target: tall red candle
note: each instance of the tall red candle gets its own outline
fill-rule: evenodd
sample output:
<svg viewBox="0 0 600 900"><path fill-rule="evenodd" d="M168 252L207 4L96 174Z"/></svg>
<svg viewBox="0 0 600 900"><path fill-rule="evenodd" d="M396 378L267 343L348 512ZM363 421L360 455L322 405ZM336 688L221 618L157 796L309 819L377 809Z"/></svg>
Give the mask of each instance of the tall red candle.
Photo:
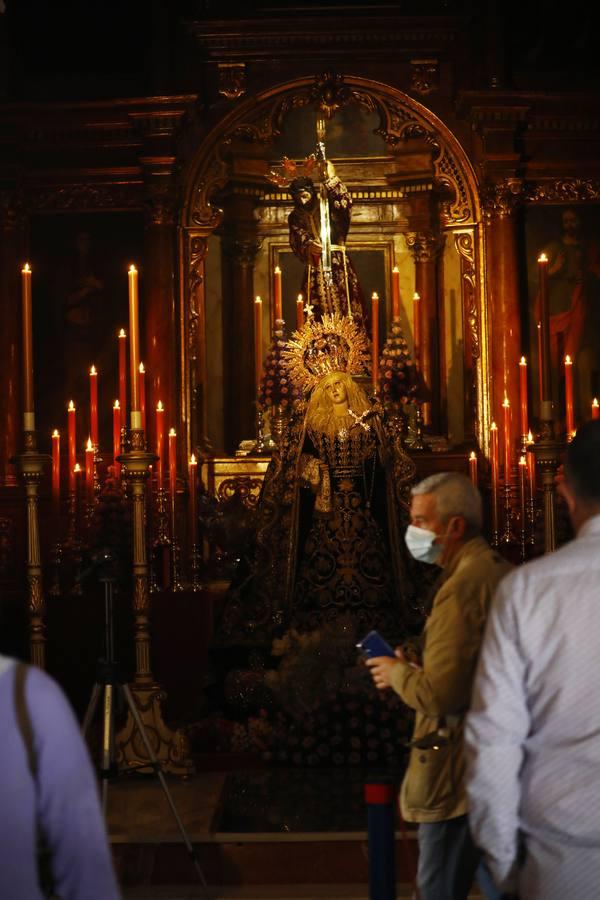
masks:
<svg viewBox="0 0 600 900"><path fill-rule="evenodd" d="M95 452L91 437L91 435L88 439L85 450L85 468L86 490L86 498L88 503L92 504L94 493L94 460Z"/></svg>
<svg viewBox="0 0 600 900"><path fill-rule="evenodd" d="M156 454L158 458L156 463L157 479L157 486L160 491L164 486L164 410L162 402L158 401L156 409Z"/></svg>
<svg viewBox="0 0 600 900"><path fill-rule="evenodd" d="M504 438L504 478L505 484L509 484L511 479L512 459L511 419L511 414L510 403L506 394L502 404L503 410Z"/></svg>
<svg viewBox="0 0 600 900"><path fill-rule="evenodd" d="M282 319L282 275L280 267L276 266L274 270L273 284L274 290L274 317L275 321Z"/></svg>
<svg viewBox="0 0 600 900"><path fill-rule="evenodd" d="M120 479L120 463L116 460L121 451L121 412L119 400L115 400L113 407L113 458L114 474L116 479Z"/></svg>
<svg viewBox="0 0 600 900"><path fill-rule="evenodd" d="M542 392L541 362L542 358L542 337L541 322L538 322L537 327L537 338L538 360L538 376L539 388L540 410L541 412L541 404L543 399Z"/></svg>
<svg viewBox="0 0 600 900"><path fill-rule="evenodd" d="M394 319L400 316L400 300L399 277L399 270L397 266L394 266L392 272L392 316Z"/></svg>
<svg viewBox="0 0 600 900"><path fill-rule="evenodd" d="M139 368L139 311L138 288L138 273L135 266L131 265L128 271L129 301L130 358L131 402L131 411L130 418L132 430L137 431L141 430L141 417L139 401L139 382L138 378Z"/></svg>
<svg viewBox="0 0 600 900"><path fill-rule="evenodd" d="M56 515L58 519L60 508L60 433L56 428L52 433L52 497Z"/></svg>
<svg viewBox="0 0 600 900"><path fill-rule="evenodd" d="M564 361L565 383L566 422L566 427L567 439L570 439L574 434L575 430L573 396L573 364L570 356L566 355Z"/></svg>
<svg viewBox="0 0 600 900"><path fill-rule="evenodd" d="M22 328L23 350L23 417L24 431L31 432L35 431L34 400L33 346L32 319L31 268L27 262L21 271L22 281Z"/></svg>
<svg viewBox="0 0 600 900"><path fill-rule="evenodd" d="M94 446L98 448L99 442L98 419L98 374L94 365L92 365L89 372L90 380L90 436Z"/></svg>
<svg viewBox="0 0 600 900"><path fill-rule="evenodd" d="M551 366L550 343L550 320L548 300L547 281L548 257L542 253L538 258L539 284L541 335L541 355L540 364L542 392L542 403L552 401L551 390ZM549 410L542 410L542 417L547 419L550 415Z"/></svg>
<svg viewBox="0 0 600 900"><path fill-rule="evenodd" d="M598 398L593 398L591 406L591 416L593 420L600 418L600 406Z"/></svg>
<svg viewBox="0 0 600 900"><path fill-rule="evenodd" d="M296 305L296 322L297 330L300 331L303 327L304 323L303 302L303 297L300 293L297 298Z"/></svg>
<svg viewBox="0 0 600 900"><path fill-rule="evenodd" d="M71 400L68 405L68 456L69 478L69 490L73 493L76 489L76 478L75 474L76 456L76 409L73 401Z"/></svg>
<svg viewBox="0 0 600 900"><path fill-rule="evenodd" d="M119 400L121 415L121 427L125 428L127 423L126 418L127 392L126 359L127 339L125 329L120 329L118 336L119 366Z"/></svg>
<svg viewBox="0 0 600 900"><path fill-rule="evenodd" d="M474 486L477 487L478 485L477 457L474 451L471 451L469 458L469 472L471 480Z"/></svg>
<svg viewBox="0 0 600 900"><path fill-rule="evenodd" d="M520 455L518 463L519 493L521 524L521 529L525 529L526 511L526 481L527 461L525 455Z"/></svg>
<svg viewBox="0 0 600 900"><path fill-rule="evenodd" d="M140 362L139 367L139 391L140 401L141 423L141 427L144 432L146 432L146 394L145 371L144 363Z"/></svg>
<svg viewBox="0 0 600 900"><path fill-rule="evenodd" d="M174 428L171 428L168 435L168 452L169 474L169 489L171 493L171 500L173 504L175 502L177 481L177 457L176 436L176 432Z"/></svg>
<svg viewBox="0 0 600 900"><path fill-rule="evenodd" d="M189 463L189 480L190 502L190 541L193 548L197 543L197 461L195 455L192 453Z"/></svg>
<svg viewBox="0 0 600 900"><path fill-rule="evenodd" d="M536 464L535 455L533 451L534 442L532 433L529 430L527 437L527 464L529 480L530 494L531 498L535 497L536 489Z"/></svg>
<svg viewBox="0 0 600 900"><path fill-rule="evenodd" d="M413 339L414 355L415 361L419 360L421 341L421 310L420 295L418 292L414 292L413 297Z"/></svg>
<svg viewBox="0 0 600 900"><path fill-rule="evenodd" d="M526 436L529 430L528 415L527 373L527 365L526 358L522 356L519 364L520 380L520 406L521 428L521 435Z"/></svg>
<svg viewBox="0 0 600 900"><path fill-rule="evenodd" d="M373 390L377 393L379 376L379 297L377 292L373 292L371 297L372 309L371 321L372 323L372 380Z"/></svg>
<svg viewBox="0 0 600 900"><path fill-rule="evenodd" d="M498 429L496 423L492 421L490 428L490 456L492 489L492 529L495 534L498 530L498 497L499 475L499 460Z"/></svg>
<svg viewBox="0 0 600 900"><path fill-rule="evenodd" d="M254 303L254 336L255 358L255 384L257 392L259 391L262 374L262 301L260 296L256 296Z"/></svg>

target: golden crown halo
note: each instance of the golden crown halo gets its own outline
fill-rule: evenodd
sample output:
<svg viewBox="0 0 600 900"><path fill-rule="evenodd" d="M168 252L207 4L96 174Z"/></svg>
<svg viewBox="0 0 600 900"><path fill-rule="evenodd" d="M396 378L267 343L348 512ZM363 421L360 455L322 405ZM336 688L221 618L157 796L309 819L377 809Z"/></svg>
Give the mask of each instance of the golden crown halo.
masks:
<svg viewBox="0 0 600 900"><path fill-rule="evenodd" d="M293 383L302 389L303 393L309 393L323 377L334 372L342 372L352 375L358 375L366 373L369 356L369 343L364 331L352 320L335 313L331 315L325 314L320 322L311 317L301 330L294 332L282 354Z"/></svg>
<svg viewBox="0 0 600 900"><path fill-rule="evenodd" d="M287 189L292 181L297 177L303 175L307 177L311 176L317 162L315 155L312 154L299 163L284 156L281 162L281 166L277 170L271 169L267 179L280 187Z"/></svg>

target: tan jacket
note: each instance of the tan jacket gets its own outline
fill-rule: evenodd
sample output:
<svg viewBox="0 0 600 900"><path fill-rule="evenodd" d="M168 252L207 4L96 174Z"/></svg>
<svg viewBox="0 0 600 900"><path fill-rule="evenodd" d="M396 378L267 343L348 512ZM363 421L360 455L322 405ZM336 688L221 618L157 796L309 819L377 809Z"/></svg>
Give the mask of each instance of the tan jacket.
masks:
<svg viewBox="0 0 600 900"><path fill-rule="evenodd" d="M401 662L392 670L392 686L406 704L417 712L412 740L418 740L442 727L450 728L450 738L447 745L434 749L411 748L409 763L402 786L400 799L402 814L406 821L431 822L446 820L467 813L464 784L463 726L470 700L471 688L490 603L498 581L511 569L511 565L492 549L482 537L476 537L465 544L444 570L442 582L435 596L432 611L425 626L422 669Z"/></svg>

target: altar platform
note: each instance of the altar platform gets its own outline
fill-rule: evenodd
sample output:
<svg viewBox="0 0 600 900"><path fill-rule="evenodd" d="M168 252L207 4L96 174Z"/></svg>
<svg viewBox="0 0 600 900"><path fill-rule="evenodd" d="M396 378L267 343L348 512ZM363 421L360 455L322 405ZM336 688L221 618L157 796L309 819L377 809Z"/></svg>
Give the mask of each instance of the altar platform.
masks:
<svg viewBox="0 0 600 900"><path fill-rule="evenodd" d="M181 819L196 850L208 884L210 900L321 900L368 900L368 847L362 775L354 770L306 770L262 769L237 771L205 771L187 780L168 778L168 784ZM122 779L109 786L108 828L119 877L126 900L181 900L205 896L159 781L150 777ZM399 899L410 897L416 861L416 831L409 826L405 841L397 831L396 860Z"/></svg>

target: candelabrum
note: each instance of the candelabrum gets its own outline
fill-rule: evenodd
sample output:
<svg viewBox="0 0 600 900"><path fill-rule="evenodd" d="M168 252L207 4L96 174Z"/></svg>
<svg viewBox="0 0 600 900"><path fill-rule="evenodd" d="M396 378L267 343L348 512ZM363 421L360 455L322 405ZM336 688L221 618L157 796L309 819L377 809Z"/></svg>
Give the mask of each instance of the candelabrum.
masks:
<svg viewBox="0 0 600 900"><path fill-rule="evenodd" d="M190 589L194 592L200 592L203 588L201 581L202 557L198 543L194 542L192 545L190 555L190 566L191 580Z"/></svg>
<svg viewBox="0 0 600 900"><path fill-rule="evenodd" d="M280 404L278 404L271 407L270 417L271 427L271 434L275 445L279 445L285 432L289 414L287 407Z"/></svg>
<svg viewBox="0 0 600 900"><path fill-rule="evenodd" d="M423 442L423 427L422 404L420 401L415 399L413 402L414 410L414 415L409 422L408 430L408 434L405 442L407 447L414 450L422 450L426 448Z"/></svg>
<svg viewBox="0 0 600 900"><path fill-rule="evenodd" d="M264 413L260 404L257 401L256 406L256 440L254 450L255 454L262 454L266 452L268 448L265 442L264 423Z"/></svg>
<svg viewBox="0 0 600 900"><path fill-rule="evenodd" d="M176 504L177 492L177 486L174 484L170 486L170 520L171 542L171 577L170 590L178 593L184 589L181 579L181 552L177 532Z"/></svg>
<svg viewBox="0 0 600 900"><path fill-rule="evenodd" d="M173 732L164 723L161 706L165 693L152 676L150 653L151 643L149 625L150 599L145 522L146 484L150 466L158 457L143 449L143 433L141 438L134 432L132 436L131 450L121 455L118 459L123 468L123 475L129 486L132 505L133 547L133 610L134 614L135 674L130 689L143 723L148 732L154 736L154 749L156 756L164 769L175 774L188 775L193 771L187 740L181 731ZM151 762L139 737L137 727L130 710L126 722L116 738L119 765L124 768L144 769Z"/></svg>
<svg viewBox="0 0 600 900"><path fill-rule="evenodd" d="M38 505L38 490L44 468L50 457L36 451L34 432L27 432L25 436L25 450L16 459L20 475L25 485L27 520L27 559L26 563L27 583L27 597L29 617L30 641L30 658L32 663L42 669L45 669L45 649L46 645L45 626L46 605L43 592Z"/></svg>
<svg viewBox="0 0 600 900"><path fill-rule="evenodd" d="M516 543L516 539L513 528L513 523L514 515L512 505L512 488L510 473L505 473L505 479L503 487L503 518L504 528L500 540L502 544L509 546Z"/></svg>
<svg viewBox="0 0 600 900"><path fill-rule="evenodd" d="M491 546L498 547L500 543L499 524L498 499L498 485L492 476L491 493Z"/></svg>
<svg viewBox="0 0 600 900"><path fill-rule="evenodd" d="M535 443L532 450L536 459L536 469L540 472L543 495L544 539L544 553L553 552L556 547L556 500L555 496L556 476L561 463L561 457L564 450L564 443L555 438L551 419L545 419L542 424L541 436Z"/></svg>

